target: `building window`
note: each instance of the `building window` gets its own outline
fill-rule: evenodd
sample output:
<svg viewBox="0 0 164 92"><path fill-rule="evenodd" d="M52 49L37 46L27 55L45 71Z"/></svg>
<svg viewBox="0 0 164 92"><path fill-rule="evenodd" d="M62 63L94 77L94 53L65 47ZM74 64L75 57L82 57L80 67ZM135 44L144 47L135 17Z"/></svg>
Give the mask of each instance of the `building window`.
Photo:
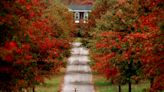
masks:
<svg viewBox="0 0 164 92"><path fill-rule="evenodd" d="M88 20L88 12L85 12L84 15L84 20Z"/></svg>
<svg viewBox="0 0 164 92"><path fill-rule="evenodd" d="M74 14L75 17L75 20L79 20L79 12L75 12L75 16Z"/></svg>

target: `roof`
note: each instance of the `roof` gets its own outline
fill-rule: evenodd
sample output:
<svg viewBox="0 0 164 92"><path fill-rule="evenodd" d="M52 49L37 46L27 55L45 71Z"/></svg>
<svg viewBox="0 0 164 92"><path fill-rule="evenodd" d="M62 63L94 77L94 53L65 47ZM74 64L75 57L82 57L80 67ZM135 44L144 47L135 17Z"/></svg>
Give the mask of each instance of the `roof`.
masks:
<svg viewBox="0 0 164 92"><path fill-rule="evenodd" d="M92 9L92 5L77 5L73 4L75 5L72 4L70 6L69 4L69 9L74 10L91 10Z"/></svg>

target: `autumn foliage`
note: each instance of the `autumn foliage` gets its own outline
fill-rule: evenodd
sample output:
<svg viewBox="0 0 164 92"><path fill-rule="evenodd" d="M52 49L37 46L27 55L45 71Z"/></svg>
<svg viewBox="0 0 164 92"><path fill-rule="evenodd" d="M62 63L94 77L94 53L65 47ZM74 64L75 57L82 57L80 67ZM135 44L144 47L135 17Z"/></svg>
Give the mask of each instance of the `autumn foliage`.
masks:
<svg viewBox="0 0 164 92"><path fill-rule="evenodd" d="M105 0L97 0L97 2L92 13L90 22L90 26L89 30L92 37L92 57L95 62L93 69L103 74L107 79L111 79L112 82L121 85L127 83L130 85L132 80L137 82L141 79L145 79L150 80L151 85L150 87L150 91L153 92L164 90L164 81L162 77L164 76L164 63L163 56L164 52L163 41L164 43L163 34L163 25L164 19L163 21L164 16L163 5L164 4L163 0Z"/></svg>
<svg viewBox="0 0 164 92"><path fill-rule="evenodd" d="M92 5L93 4L95 0L62 0L60 1L67 5L71 4L84 5L82 4L86 5L89 4L87 5Z"/></svg>
<svg viewBox="0 0 164 92"><path fill-rule="evenodd" d="M71 21L72 21L71 13L70 15L65 7L54 1L48 0L1 0L0 3L0 42L1 40L0 47L0 91L5 92L21 92L26 89L34 88L36 85L44 82L44 78L48 78L51 75L57 72L63 65L62 59L70 54L68 51L70 47L70 33L74 26Z"/></svg>

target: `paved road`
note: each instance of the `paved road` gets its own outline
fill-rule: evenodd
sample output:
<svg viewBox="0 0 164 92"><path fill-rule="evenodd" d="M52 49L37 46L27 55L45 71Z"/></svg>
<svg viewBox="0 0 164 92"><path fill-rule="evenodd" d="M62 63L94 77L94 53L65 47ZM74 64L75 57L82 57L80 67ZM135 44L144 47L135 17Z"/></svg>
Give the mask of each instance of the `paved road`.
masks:
<svg viewBox="0 0 164 92"><path fill-rule="evenodd" d="M93 85L92 84L92 77L91 70L88 64L89 60L90 62L88 55L89 54L87 49L80 45L82 44L78 42L74 42L76 43L73 43L73 47L71 51L71 56L68 60L67 68L65 77L64 78L64 83L62 89L62 91L60 92L95 92L94 89Z"/></svg>

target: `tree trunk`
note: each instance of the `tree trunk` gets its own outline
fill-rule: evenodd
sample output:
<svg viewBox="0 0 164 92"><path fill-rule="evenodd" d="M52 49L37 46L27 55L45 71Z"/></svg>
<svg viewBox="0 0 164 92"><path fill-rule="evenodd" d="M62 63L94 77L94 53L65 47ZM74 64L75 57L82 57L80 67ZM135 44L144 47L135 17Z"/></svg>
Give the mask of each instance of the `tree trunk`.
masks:
<svg viewBox="0 0 164 92"><path fill-rule="evenodd" d="M152 88L154 80L154 78L151 78L150 81L150 88Z"/></svg>
<svg viewBox="0 0 164 92"><path fill-rule="evenodd" d="M35 92L35 87L33 87L32 90L32 92Z"/></svg>
<svg viewBox="0 0 164 92"><path fill-rule="evenodd" d="M119 91L120 92L121 92L121 85L118 85Z"/></svg>
<svg viewBox="0 0 164 92"><path fill-rule="evenodd" d="M129 78L129 85L128 83L129 88L129 92L131 92L131 80Z"/></svg>
<svg viewBox="0 0 164 92"><path fill-rule="evenodd" d="M150 92L154 92L152 90L154 79L155 78L150 78Z"/></svg>
<svg viewBox="0 0 164 92"><path fill-rule="evenodd" d="M128 76L128 80L129 84L128 82L129 89L129 92L131 92L131 78L133 74L132 73L132 68L133 62L133 58L131 58L129 66L129 72L130 74Z"/></svg>

